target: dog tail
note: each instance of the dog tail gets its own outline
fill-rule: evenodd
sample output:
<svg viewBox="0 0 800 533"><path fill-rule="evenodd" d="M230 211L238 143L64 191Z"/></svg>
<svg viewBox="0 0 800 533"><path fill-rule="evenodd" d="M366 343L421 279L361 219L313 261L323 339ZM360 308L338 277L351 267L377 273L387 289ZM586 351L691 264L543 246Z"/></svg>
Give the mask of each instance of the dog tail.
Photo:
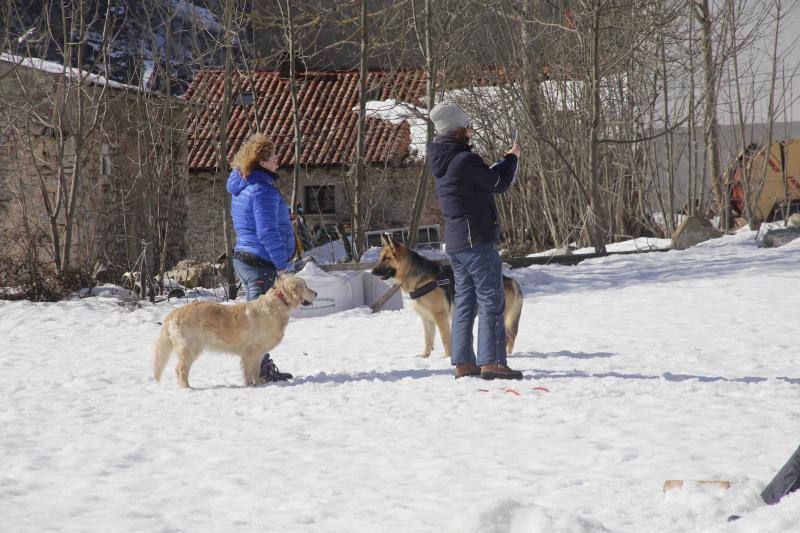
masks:
<svg viewBox="0 0 800 533"><path fill-rule="evenodd" d="M519 324L523 301L523 297L521 288L517 281L511 278L504 277L504 284L514 295L513 299L506 298L506 309L504 315L504 323L507 335L515 338L518 332Z"/></svg>
<svg viewBox="0 0 800 533"><path fill-rule="evenodd" d="M172 341L167 333L167 327L163 327L154 347L154 353L153 366L154 376L157 381L160 381L160 378L173 350L173 345Z"/></svg>

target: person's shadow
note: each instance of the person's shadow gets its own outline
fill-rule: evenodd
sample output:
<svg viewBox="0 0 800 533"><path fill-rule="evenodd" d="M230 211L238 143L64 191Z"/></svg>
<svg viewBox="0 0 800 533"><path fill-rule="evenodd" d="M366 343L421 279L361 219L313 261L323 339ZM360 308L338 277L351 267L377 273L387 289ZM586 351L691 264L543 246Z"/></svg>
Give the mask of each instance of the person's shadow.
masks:
<svg viewBox="0 0 800 533"><path fill-rule="evenodd" d="M565 350L554 352L536 352L536 351L516 353L507 355L509 359L527 358L538 359L564 358L581 359L608 358L613 357L618 354L607 352L597 352L593 353L577 352L573 352Z"/></svg>

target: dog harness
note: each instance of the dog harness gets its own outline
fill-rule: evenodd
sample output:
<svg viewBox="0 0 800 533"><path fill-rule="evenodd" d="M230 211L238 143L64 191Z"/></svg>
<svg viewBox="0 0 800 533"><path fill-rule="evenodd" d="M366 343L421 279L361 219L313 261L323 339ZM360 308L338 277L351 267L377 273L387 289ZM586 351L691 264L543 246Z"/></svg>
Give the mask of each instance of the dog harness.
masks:
<svg viewBox="0 0 800 533"><path fill-rule="evenodd" d="M441 272L434 281L429 282L410 292L408 297L411 299L417 299L429 293L437 288L441 288L447 292L453 289L450 275L446 272Z"/></svg>

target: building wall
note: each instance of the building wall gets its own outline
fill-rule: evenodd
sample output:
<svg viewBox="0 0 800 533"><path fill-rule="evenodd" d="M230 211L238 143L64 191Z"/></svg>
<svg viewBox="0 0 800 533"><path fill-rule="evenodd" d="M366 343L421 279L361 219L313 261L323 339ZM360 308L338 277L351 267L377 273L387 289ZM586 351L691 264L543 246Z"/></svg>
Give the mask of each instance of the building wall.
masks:
<svg viewBox="0 0 800 533"><path fill-rule="evenodd" d="M678 213L687 205L690 190L694 199L699 197L699 188L704 188L704 198L713 204L714 198L710 177L702 178L705 155L702 130L695 139L695 147L690 143L687 129L679 128L673 132L673 164L674 173L672 186L675 194L674 209ZM744 146L753 143L764 145L770 135L768 124L756 123L748 125L745 129L745 139L740 139L740 130L734 125L721 125L719 130L720 155L723 173L728 170ZM652 211L657 212L661 211L657 196L660 190L666 198L670 183L667 144L667 136L656 139L656 173L653 180L659 185L649 191L648 199ZM775 122L771 129L772 141L796 139L800 138L800 122ZM692 174L690 177L690 159L692 157ZM757 175L754 180L761 179Z"/></svg>
<svg viewBox="0 0 800 533"><path fill-rule="evenodd" d="M222 217L222 202L229 202L230 198L224 188L227 177L215 180L212 172L191 173L188 187L187 202L189 206L186 219L186 247L188 256L203 260L214 260L225 251ZM421 165L413 164L408 166L396 168L369 168L365 193L366 197L365 204L370 209L370 230L408 226L410 219ZM349 232L350 216L346 169L334 167L305 169L301 173L298 197L304 208L303 218L308 228L313 232L315 227L343 223ZM335 190L336 213L322 215L309 212L305 204L303 191L306 186L333 186ZM421 220L422 225L442 223L431 179ZM290 203L292 191L291 169L282 168L279 172L278 186L286 202Z"/></svg>
<svg viewBox="0 0 800 533"><path fill-rule="evenodd" d="M143 240L149 243L150 267L163 246L157 235L167 235L166 255L173 259L184 254L182 219L185 208L182 189L187 175L182 104L171 99L172 115L166 114L165 98L149 94L101 87L87 82L79 89L68 85L60 73L50 73L0 62L0 192L0 256L20 257L32 248L44 264L53 262L52 228L41 195L42 183L52 205L56 205L59 174L67 184L73 183L73 171L77 163L75 206L70 265L89 269L96 260L110 266L124 267L139 256ZM63 207L58 210L55 223L62 243L66 212ZM78 120L79 105L84 110L83 121ZM67 102L63 107L57 107L60 100Z"/></svg>

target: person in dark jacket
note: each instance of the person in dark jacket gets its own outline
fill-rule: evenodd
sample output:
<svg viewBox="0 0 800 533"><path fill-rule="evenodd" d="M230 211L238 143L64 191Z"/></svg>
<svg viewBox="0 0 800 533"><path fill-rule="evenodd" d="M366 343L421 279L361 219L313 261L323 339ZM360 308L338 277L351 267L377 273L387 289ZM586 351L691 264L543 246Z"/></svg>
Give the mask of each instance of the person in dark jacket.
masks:
<svg viewBox="0 0 800 533"><path fill-rule="evenodd" d="M520 150L516 140L506 156L490 167L473 151L469 141L469 118L463 110L450 103L442 102L431 110L430 117L438 135L427 147L427 160L435 179L435 189L445 223L445 246L455 277L455 294L451 338L451 362L455 367L455 378L478 375L486 379L522 379L522 373L511 369L507 366L503 317L505 304L502 277L502 264L495 245L499 238L498 217L493 195L505 192L514 181ZM479 317L477 358L473 347L473 326L476 313Z"/></svg>
<svg viewBox="0 0 800 533"><path fill-rule="evenodd" d="M286 271L295 252L295 237L288 208L276 186L278 162L273 143L263 134L258 133L253 135L244 143L235 156L227 184L227 191L232 194L231 214L236 235L236 243L233 253L233 266L244 287L247 300L253 300L266 293L273 285L278 274ZM260 377L266 381L284 381L292 378L291 374L279 371L267 352L262 360Z"/></svg>

